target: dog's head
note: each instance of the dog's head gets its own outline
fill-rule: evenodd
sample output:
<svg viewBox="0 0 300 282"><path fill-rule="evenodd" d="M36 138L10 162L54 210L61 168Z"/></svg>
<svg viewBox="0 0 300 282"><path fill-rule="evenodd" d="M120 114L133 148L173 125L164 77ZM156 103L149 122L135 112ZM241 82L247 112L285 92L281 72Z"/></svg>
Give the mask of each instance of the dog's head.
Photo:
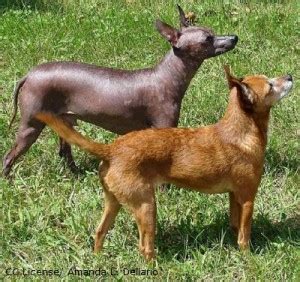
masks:
<svg viewBox="0 0 300 282"><path fill-rule="evenodd" d="M293 79L291 75L286 75L281 77L275 78L267 78L266 76L262 75L247 76L243 78L236 78L231 74L228 66L224 67L227 76L228 84L230 89L236 87L240 102L242 106L245 110L253 112L260 113L268 112L272 106L287 95L291 89L293 85Z"/></svg>
<svg viewBox="0 0 300 282"><path fill-rule="evenodd" d="M190 58L194 60L199 61L222 54L234 48L239 38L235 35L223 36L216 36L213 31L209 29L204 27L200 27L192 26L192 22L189 15L184 13L180 6L178 6L180 18L180 22L181 28L179 30L159 20L156 21L156 27L159 32L163 37L169 41L173 48L176 55L182 57Z"/></svg>

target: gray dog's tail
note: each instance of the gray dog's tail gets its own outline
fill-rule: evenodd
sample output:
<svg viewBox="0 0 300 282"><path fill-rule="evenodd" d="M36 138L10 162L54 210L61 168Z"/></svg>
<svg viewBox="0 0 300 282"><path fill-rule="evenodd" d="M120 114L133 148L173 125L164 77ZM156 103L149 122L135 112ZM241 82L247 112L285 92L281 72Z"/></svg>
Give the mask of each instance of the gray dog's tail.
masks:
<svg viewBox="0 0 300 282"><path fill-rule="evenodd" d="M13 116L11 120L9 126L9 130L11 127L13 122L14 122L17 112L18 97L20 88L22 87L25 82L27 78L27 76L26 76L22 78L17 84L14 91L14 109Z"/></svg>

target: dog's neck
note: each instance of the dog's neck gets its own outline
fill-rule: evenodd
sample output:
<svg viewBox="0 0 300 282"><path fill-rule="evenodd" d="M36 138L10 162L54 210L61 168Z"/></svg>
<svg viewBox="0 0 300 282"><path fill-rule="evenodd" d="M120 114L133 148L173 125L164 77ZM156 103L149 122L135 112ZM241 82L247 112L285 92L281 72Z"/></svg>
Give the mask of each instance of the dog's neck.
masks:
<svg viewBox="0 0 300 282"><path fill-rule="evenodd" d="M154 69L154 73L156 78L161 85L162 81L164 85L169 82L169 94L179 96L178 98L182 98L185 92L188 87L191 80L194 76L204 60L197 61L190 59L178 56L175 54L172 48Z"/></svg>
<svg viewBox="0 0 300 282"><path fill-rule="evenodd" d="M222 137L224 137L227 142L232 143L244 148L248 151L252 151L258 154L260 152L264 154L267 143L267 136L269 116L270 112L269 111L263 114L259 114L245 111L241 106L236 87L231 90L228 106L223 118L219 122L217 126L220 130Z"/></svg>

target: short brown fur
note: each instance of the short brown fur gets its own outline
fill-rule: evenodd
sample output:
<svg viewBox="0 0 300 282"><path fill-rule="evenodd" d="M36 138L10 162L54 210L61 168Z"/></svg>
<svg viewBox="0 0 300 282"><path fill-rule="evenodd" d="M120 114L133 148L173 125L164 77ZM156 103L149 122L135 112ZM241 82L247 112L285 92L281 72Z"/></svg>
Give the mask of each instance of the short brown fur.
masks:
<svg viewBox="0 0 300 282"><path fill-rule="evenodd" d="M265 150L267 142L267 130L270 108L278 100L288 93L292 85L292 76L287 76L270 80L263 76L249 76L242 79L238 79L232 76L227 66L226 72L230 90L229 104L223 118L216 124L195 129L182 128L152 129L134 132L118 138L114 143L107 145L97 143L87 139L51 114L43 113L38 114L37 118L48 125L69 143L74 144L99 157L103 161L99 169L99 175L103 185L105 200L105 210L100 224L96 231L94 251L101 251L106 233L112 224L121 206L125 205L132 211L137 223L140 237L139 249L147 260L154 258L154 243L156 219L155 185L162 183L173 183L179 186L210 194L228 192L230 197L230 225L238 233L238 244L242 250L248 248L249 243L254 200L262 176Z"/></svg>

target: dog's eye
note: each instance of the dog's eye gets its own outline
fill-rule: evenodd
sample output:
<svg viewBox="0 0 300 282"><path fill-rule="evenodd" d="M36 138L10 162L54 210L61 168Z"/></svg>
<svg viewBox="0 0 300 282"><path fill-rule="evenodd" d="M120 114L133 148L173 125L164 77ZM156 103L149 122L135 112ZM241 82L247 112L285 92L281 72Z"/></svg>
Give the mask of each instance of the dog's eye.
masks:
<svg viewBox="0 0 300 282"><path fill-rule="evenodd" d="M273 88L273 84L271 83L269 83L270 89L271 91Z"/></svg>

